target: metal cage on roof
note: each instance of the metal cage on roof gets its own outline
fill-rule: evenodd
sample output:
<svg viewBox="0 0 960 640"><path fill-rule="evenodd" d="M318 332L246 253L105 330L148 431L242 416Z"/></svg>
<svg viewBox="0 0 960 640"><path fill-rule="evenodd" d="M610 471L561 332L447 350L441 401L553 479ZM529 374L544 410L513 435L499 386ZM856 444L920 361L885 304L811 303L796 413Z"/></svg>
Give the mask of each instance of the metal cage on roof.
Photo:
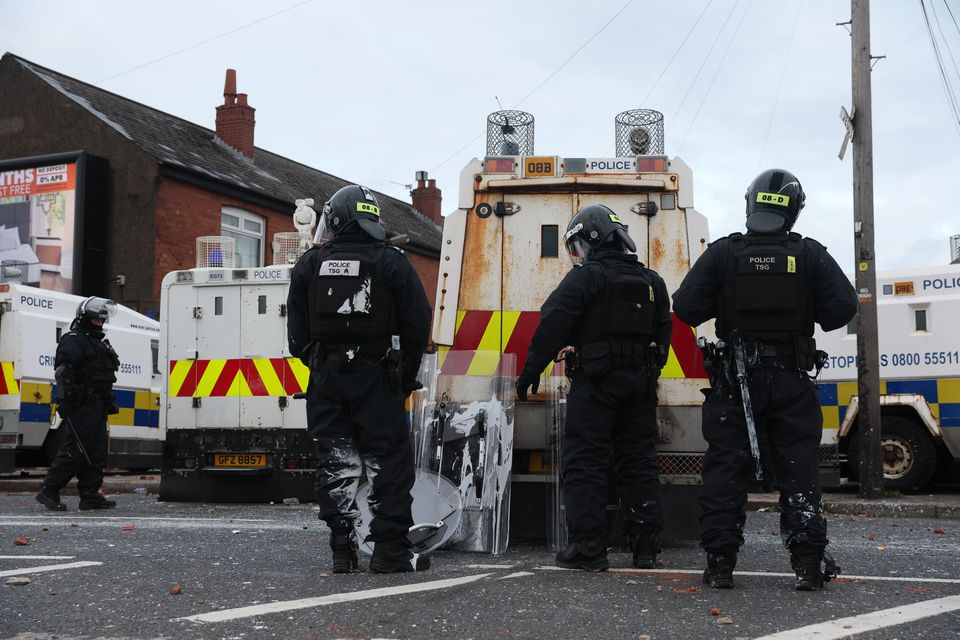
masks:
<svg viewBox="0 0 960 640"><path fill-rule="evenodd" d="M534 154L534 118L532 114L526 112L513 110L504 110L491 113L487 119L486 146L486 155L491 156L526 156Z"/></svg>
<svg viewBox="0 0 960 640"><path fill-rule="evenodd" d="M310 234L297 232L279 232L275 234L272 242L273 254L273 265L294 264L299 260L300 256L308 250L312 245L312 238Z"/></svg>
<svg viewBox="0 0 960 640"><path fill-rule="evenodd" d="M18 284L23 283L30 264L26 261L11 259L0 260L0 283L13 283Z"/></svg>
<svg viewBox="0 0 960 640"><path fill-rule="evenodd" d="M951 256L951 264L960 264L960 235L955 235L950 238Z"/></svg>
<svg viewBox="0 0 960 640"><path fill-rule="evenodd" d="M197 268L233 268L235 264L235 239L227 236L201 236L196 238L196 262Z"/></svg>
<svg viewBox="0 0 960 640"><path fill-rule="evenodd" d="M616 155L620 157L627 157L649 155L662 155L664 151L664 121L662 112L649 109L635 109L619 113L615 119Z"/></svg>

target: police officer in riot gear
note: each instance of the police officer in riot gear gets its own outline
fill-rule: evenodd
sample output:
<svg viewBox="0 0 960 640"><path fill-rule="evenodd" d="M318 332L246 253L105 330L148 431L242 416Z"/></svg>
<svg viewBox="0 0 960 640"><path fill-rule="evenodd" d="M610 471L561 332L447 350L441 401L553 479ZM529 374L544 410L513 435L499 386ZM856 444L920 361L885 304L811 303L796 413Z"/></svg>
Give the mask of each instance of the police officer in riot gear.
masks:
<svg viewBox="0 0 960 640"><path fill-rule="evenodd" d="M118 356L104 335L103 324L117 311L114 301L97 297L89 297L80 303L70 331L61 336L55 355L55 374L57 397L57 410L62 419L60 429L61 445L43 481L43 486L35 499L51 511L63 511L67 508L60 500L60 491L76 475L80 510L115 508L117 502L105 498L100 492L108 451L107 415L119 412L112 390L119 364Z"/></svg>
<svg viewBox="0 0 960 640"><path fill-rule="evenodd" d="M787 170L771 169L759 174L746 191L746 234L734 233L711 244L693 266L672 298L676 316L693 327L715 317L718 342L709 363L712 389L703 406L702 432L709 445L704 460L701 506L701 545L708 554L704 581L716 588L731 588L736 556L743 539L747 486L755 461L751 460L743 398L736 380L735 345L742 355L754 420L768 446L760 454L764 467L773 468L780 494L782 540L791 555L798 590L819 589L837 569L823 552L828 543L818 475L818 448L821 438L822 418L815 384L807 372L822 365L823 352L817 352L813 338L814 322L827 332L845 326L856 313L857 299L852 285L823 245L790 231L804 205L805 195L797 178Z"/></svg>
<svg viewBox="0 0 960 640"><path fill-rule="evenodd" d="M617 215L604 205L590 205L580 210L569 223L564 242L576 265L542 305L540 324L530 344L527 360L517 382L518 397L524 401L531 386L535 393L541 372L560 350L572 344L575 354L571 388L568 395L561 472L569 545L556 556L557 566L595 571L607 570L606 543L606 512L610 459L614 463L626 532L630 538L635 567L652 568L656 564L662 520L655 446L658 432L656 420L657 378L667 359L672 329L668 296L663 278L637 260L635 245Z"/></svg>
<svg viewBox="0 0 960 640"><path fill-rule="evenodd" d="M330 526L334 573L348 573L358 568L355 526L359 516L355 500L362 473L372 484L370 504L373 517L370 538L375 543L370 569L381 574L428 569L429 559L416 557L406 536L412 523L410 492L414 482L414 461L404 416L404 398L420 386L416 378L427 341L432 312L418 276L401 250L386 244L378 201L367 187L351 185L338 190L323 207L315 238L315 247L305 253L292 270L288 302L289 351L309 366L311 371L306 397L308 429L317 442L319 456L316 480L319 516Z"/></svg>

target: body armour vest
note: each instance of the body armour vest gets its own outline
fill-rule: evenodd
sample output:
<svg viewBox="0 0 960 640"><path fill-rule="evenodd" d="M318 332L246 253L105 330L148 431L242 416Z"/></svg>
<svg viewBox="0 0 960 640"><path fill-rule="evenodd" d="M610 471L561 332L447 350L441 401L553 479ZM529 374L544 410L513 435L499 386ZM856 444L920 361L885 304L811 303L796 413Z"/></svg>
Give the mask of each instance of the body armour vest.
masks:
<svg viewBox="0 0 960 640"><path fill-rule="evenodd" d="M117 379L116 374L120 363L118 355L106 339L98 339L79 330L70 331L83 343L83 354L77 384L88 388L97 393L109 393Z"/></svg>
<svg viewBox="0 0 960 640"><path fill-rule="evenodd" d="M802 237L794 232L782 237L746 236L738 233L730 236L727 271L721 296L717 328L718 337L728 337L733 330L745 336L785 340L801 336L812 336L814 328L812 293L806 277L809 266L805 264Z"/></svg>
<svg viewBox="0 0 960 640"><path fill-rule="evenodd" d="M655 312L655 299L651 280L643 267L636 263L605 264L598 261L607 283L602 296L587 312L575 331L575 344L580 345L611 340L620 340L645 343L649 342L654 334Z"/></svg>
<svg viewBox="0 0 960 640"><path fill-rule="evenodd" d="M308 291L308 308L311 339L387 337L396 332L392 296L387 284L382 265L385 248L384 244L333 244L321 250L319 266Z"/></svg>

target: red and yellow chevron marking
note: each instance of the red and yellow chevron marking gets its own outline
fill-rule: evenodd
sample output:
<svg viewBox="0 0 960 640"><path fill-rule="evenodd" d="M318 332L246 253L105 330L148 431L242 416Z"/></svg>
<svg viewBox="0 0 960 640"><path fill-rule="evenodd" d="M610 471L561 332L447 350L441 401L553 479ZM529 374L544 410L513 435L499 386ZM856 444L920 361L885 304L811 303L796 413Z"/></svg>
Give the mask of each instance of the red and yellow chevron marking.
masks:
<svg viewBox="0 0 960 640"><path fill-rule="evenodd" d="M457 316L457 322L453 346L441 348L440 363L444 375L466 375L491 376L499 374L501 352L515 354L517 359L516 372L520 372L524 367L530 342L539 324L540 315L538 311L516 311L460 310ZM672 313L673 331L668 361L661 374L661 378L706 378L707 374L703 367L702 355L696 345L696 334L693 328L681 321ZM550 364L545 372L547 376L554 365Z"/></svg>
<svg viewBox="0 0 960 640"><path fill-rule="evenodd" d="M0 395L19 395L20 391L19 384L15 377L13 362L0 362Z"/></svg>
<svg viewBox="0 0 960 640"><path fill-rule="evenodd" d="M197 360L170 360L169 393L170 397L233 397L288 396L305 391L309 377L309 369L297 358L255 358L249 359Z"/></svg>

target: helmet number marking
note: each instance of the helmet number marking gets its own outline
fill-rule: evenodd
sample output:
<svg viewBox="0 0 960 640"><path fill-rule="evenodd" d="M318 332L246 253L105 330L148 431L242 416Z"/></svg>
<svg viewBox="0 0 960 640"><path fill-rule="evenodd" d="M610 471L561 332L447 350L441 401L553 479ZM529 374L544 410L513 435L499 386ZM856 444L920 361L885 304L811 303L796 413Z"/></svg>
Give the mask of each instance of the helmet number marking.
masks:
<svg viewBox="0 0 960 640"><path fill-rule="evenodd" d="M789 206L790 197L786 195L764 192L757 192L756 203L771 204L778 206L785 207Z"/></svg>
<svg viewBox="0 0 960 640"><path fill-rule="evenodd" d="M356 208L357 212L370 214L379 217L380 215L380 210L378 206L365 202L356 202Z"/></svg>

